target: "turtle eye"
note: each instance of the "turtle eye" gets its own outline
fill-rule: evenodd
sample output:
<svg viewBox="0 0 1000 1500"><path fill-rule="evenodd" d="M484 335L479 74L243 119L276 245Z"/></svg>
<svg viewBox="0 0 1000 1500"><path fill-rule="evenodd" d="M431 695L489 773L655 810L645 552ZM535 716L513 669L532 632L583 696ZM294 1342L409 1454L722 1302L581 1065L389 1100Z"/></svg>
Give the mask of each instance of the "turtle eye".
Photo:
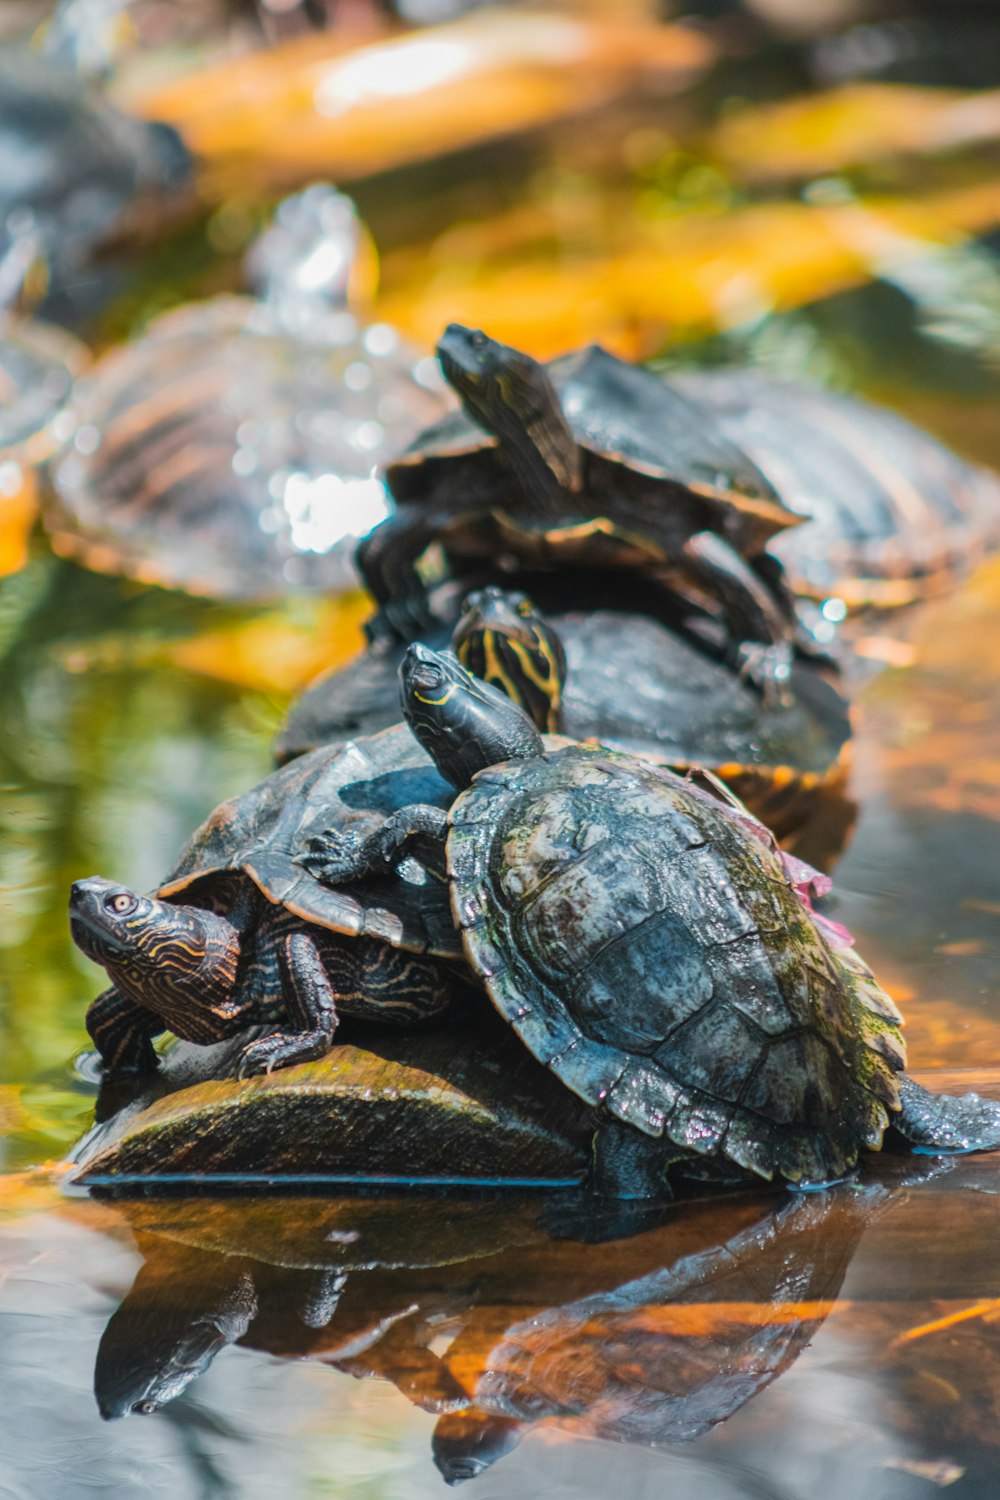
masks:
<svg viewBox="0 0 1000 1500"><path fill-rule="evenodd" d="M526 597L522 597L517 606L517 613L523 617L530 617L533 612L533 607L530 600Z"/></svg>
<svg viewBox="0 0 1000 1500"><path fill-rule="evenodd" d="M137 908L138 902L134 896L123 893L108 897L105 904L113 913L120 916L129 913Z"/></svg>

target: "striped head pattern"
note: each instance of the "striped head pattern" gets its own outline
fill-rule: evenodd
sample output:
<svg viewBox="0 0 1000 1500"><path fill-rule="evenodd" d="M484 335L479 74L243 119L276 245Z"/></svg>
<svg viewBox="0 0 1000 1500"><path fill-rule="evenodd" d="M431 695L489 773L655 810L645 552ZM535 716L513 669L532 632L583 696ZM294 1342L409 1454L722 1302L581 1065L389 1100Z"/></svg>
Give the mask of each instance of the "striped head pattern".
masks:
<svg viewBox="0 0 1000 1500"><path fill-rule="evenodd" d="M469 594L462 603L462 613L452 637L452 647L464 667L506 694L529 714L539 731L558 732L561 728L561 707L567 672L566 656L559 636L525 594L490 586Z"/></svg>
<svg viewBox="0 0 1000 1500"><path fill-rule="evenodd" d="M240 945L238 932L225 918L193 906L174 905L151 896L144 896L99 876L75 882L71 890L69 909L71 929L75 943L88 958L104 967L113 983L138 1004L171 1022L178 1009L194 1007L203 1012L231 1000L235 988Z"/></svg>

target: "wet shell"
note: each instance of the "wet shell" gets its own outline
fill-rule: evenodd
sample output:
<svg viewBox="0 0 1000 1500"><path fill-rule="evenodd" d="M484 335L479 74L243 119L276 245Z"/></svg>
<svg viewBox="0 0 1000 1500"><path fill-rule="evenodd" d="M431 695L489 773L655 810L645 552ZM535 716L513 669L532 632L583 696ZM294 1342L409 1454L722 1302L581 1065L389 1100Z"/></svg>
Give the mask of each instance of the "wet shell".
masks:
<svg viewBox="0 0 1000 1500"><path fill-rule="evenodd" d="M499 1010L532 1053L583 1099L686 1154L720 1157L767 1178L821 1181L844 1174L863 1146L878 1147L891 1110L899 1107L897 1072L904 1063L897 1010L852 951L831 948L798 899L776 854L708 799L693 796L678 778L625 756L573 745L483 772L453 806L449 851L453 909L469 959Z"/></svg>
<svg viewBox="0 0 1000 1500"><path fill-rule="evenodd" d="M156 893L161 897L211 906L221 877L233 873L248 876L272 902L317 925L345 934L369 936L406 950L459 958L461 949L451 921L447 896L438 882L417 883L395 876L369 880L348 889L324 886L295 861L309 837L332 827L364 837L381 825L392 812L418 801L446 807L454 794L405 726L399 725L376 736L318 750L277 771L249 791L220 805L192 836L177 865Z"/></svg>
<svg viewBox="0 0 1000 1500"><path fill-rule="evenodd" d="M618 359L598 346L589 346L546 365L571 430L585 456L584 489L592 504L606 506L611 521L636 534L639 560L643 560L641 509L652 490L662 489L677 512L690 511L689 530L702 529L712 517L735 547L751 556L775 534L798 519L786 509L769 481L707 410L648 371ZM495 494L498 504L509 487L508 473L497 458L497 439L460 411L427 430L386 474L391 489L399 504L422 503L441 485L451 493ZM601 545L602 532L577 537L567 532L558 538L561 550L585 557Z"/></svg>

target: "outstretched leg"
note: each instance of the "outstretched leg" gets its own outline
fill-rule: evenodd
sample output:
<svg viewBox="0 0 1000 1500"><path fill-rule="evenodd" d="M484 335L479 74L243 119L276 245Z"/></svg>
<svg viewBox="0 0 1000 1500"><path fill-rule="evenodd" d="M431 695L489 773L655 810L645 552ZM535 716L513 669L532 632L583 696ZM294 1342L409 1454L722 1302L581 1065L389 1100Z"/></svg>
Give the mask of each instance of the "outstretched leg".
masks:
<svg viewBox="0 0 1000 1500"><path fill-rule="evenodd" d="M306 932L295 932L285 937L280 952L280 958L287 1010L294 1030L276 1031L251 1043L242 1051L238 1072L242 1077L292 1065L322 1056L329 1050L338 1021L333 988L313 938Z"/></svg>
<svg viewBox="0 0 1000 1500"><path fill-rule="evenodd" d="M901 1112L892 1121L895 1128L915 1149L930 1154L960 1153L1000 1149L1000 1104L982 1098L974 1093L956 1096L934 1094L903 1074L900 1081Z"/></svg>
<svg viewBox="0 0 1000 1500"><path fill-rule="evenodd" d="M161 1018L138 1005L113 986L103 992L91 1003L86 1015L87 1030L101 1058L106 1075L149 1074L158 1071L159 1061L150 1039L166 1030Z"/></svg>
<svg viewBox="0 0 1000 1500"><path fill-rule="evenodd" d="M445 847L448 830L447 813L440 808L426 804L414 804L392 814L381 827L364 839L351 834L331 830L307 840L306 851L298 860L320 881L330 885L339 885L369 876L390 873L407 857L416 859L434 879L446 880Z"/></svg>
<svg viewBox="0 0 1000 1500"><path fill-rule="evenodd" d="M411 642L426 634L436 624L428 602L426 587L416 567L417 561L439 534L448 517L437 510L429 511L419 505L412 505L398 512L373 529L359 544L355 552L355 564L365 584L376 600L378 610L365 626L370 642Z"/></svg>

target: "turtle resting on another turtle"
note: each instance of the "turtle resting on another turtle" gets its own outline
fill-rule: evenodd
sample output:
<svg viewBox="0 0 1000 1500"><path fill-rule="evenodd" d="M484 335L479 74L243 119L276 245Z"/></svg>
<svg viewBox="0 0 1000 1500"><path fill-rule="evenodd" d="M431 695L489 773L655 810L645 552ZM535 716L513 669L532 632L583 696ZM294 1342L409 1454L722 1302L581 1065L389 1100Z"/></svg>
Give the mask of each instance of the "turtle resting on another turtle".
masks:
<svg viewBox="0 0 1000 1500"><path fill-rule="evenodd" d="M713 415L655 377L593 345L543 366L527 355L455 323L447 328L436 349L446 378L465 408L428 429L385 474L399 511L363 538L356 555L357 565L380 610L369 626L373 638L412 640L433 624L417 562L431 542L441 541L460 574L469 560L511 555L523 565L613 567L661 571L668 585L696 602L717 604L738 642L787 643L792 613L776 564L765 559L762 575L754 566L772 535L798 520L747 456L725 436Z"/></svg>
<svg viewBox="0 0 1000 1500"><path fill-rule="evenodd" d="M540 612L525 593L491 586L468 594L453 629L441 622L427 644L451 646L465 666L522 705L542 732L564 732L576 739L597 738L633 752L653 755L682 770L693 765L714 771L782 841L808 843L808 856L825 862L838 851L856 810L846 795L846 757L840 755L851 734L847 703L811 663L794 665L786 701L767 703L731 669L705 655L659 620L636 611L636 580L624 602L605 581L601 604L631 603L632 608L565 609L576 591L571 581L546 585L542 575L535 575L531 585L543 587L550 608ZM318 680L294 707L276 742L276 755L283 760L323 743L381 729L399 717L397 675L403 648L372 648L350 665Z"/></svg>
<svg viewBox="0 0 1000 1500"><path fill-rule="evenodd" d="M905 1076L899 1012L851 947L848 934L812 914L808 893L823 877L774 850L763 827L650 762L603 748L543 739L523 711L448 657L414 644L399 670L406 721L457 793L447 813L439 803L401 808L367 838L338 831L310 843L309 867L325 882L352 882L392 870L410 854L446 876L467 960L496 1006L531 1052L598 1113L593 1180L598 1190L626 1197L663 1197L670 1163L693 1159L804 1185L839 1178L855 1164L860 1148L878 1149L889 1122L911 1143L931 1152L1000 1147L1000 1107L976 1097L935 1097Z"/></svg>
<svg viewBox="0 0 1000 1500"><path fill-rule="evenodd" d="M242 1056L241 1073L268 1071L322 1055L329 1048L340 1013L406 1025L439 1015L462 984L461 945L450 919L445 888L437 883L413 884L395 877L365 883L353 892L327 889L293 859L309 832L325 827L334 809L346 829L368 834L392 811L420 799L447 805L451 792L403 724L374 737L307 755L217 809L191 838L176 867L154 896L144 896L99 877L75 882L69 903L73 937L86 956L105 967L113 984L88 1009L87 1026L109 1075L153 1071L158 1061L150 1039L164 1031L207 1045L263 1023L281 1028L249 1043Z"/></svg>

